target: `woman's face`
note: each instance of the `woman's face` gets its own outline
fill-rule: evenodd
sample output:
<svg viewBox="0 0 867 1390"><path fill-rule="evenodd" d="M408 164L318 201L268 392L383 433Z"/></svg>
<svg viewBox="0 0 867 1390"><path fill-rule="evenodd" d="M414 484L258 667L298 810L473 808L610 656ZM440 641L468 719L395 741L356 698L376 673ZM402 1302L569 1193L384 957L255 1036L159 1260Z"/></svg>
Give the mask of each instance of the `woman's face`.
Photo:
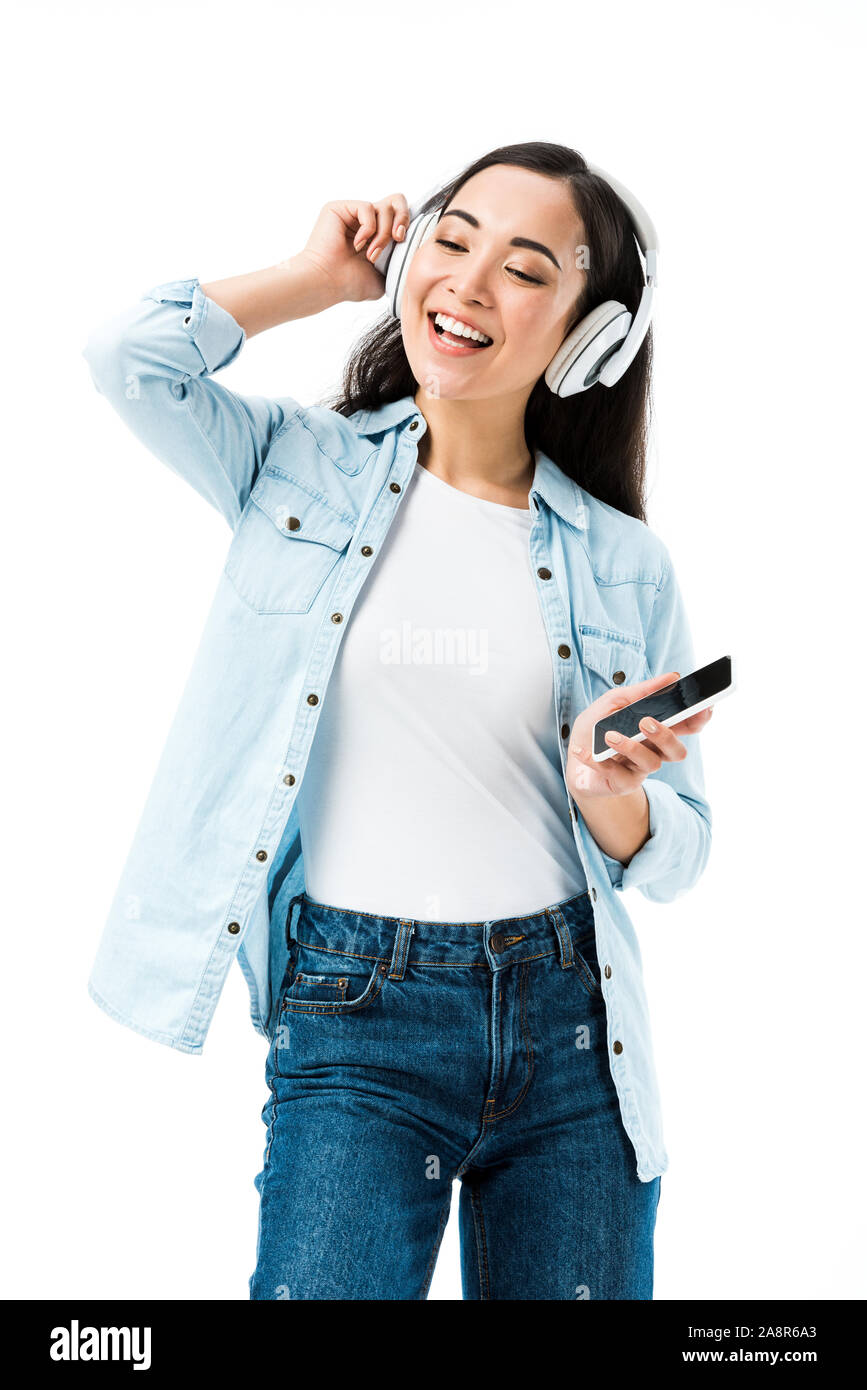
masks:
<svg viewBox="0 0 867 1390"><path fill-rule="evenodd" d="M575 318L575 306L585 286L587 257L583 227L565 182L512 166L498 164L473 175L450 201L430 237L413 256L403 293L401 319L404 347L415 378L428 394L445 399L479 399L516 394L526 397L555 354ZM477 347L464 337L455 346L433 326L436 311L484 333L490 341L487 346Z"/></svg>

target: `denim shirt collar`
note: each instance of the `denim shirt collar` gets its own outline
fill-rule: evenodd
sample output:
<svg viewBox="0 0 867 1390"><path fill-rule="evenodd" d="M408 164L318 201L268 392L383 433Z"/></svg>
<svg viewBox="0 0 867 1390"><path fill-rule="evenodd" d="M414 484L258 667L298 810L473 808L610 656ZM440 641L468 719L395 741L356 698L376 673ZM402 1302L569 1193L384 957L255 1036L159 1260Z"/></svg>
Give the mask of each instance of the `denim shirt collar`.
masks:
<svg viewBox="0 0 867 1390"><path fill-rule="evenodd" d="M560 469L550 457L537 447L535 451L536 463L534 478L528 495L532 499L536 494L566 522L577 529L586 530L588 525L587 510L582 489ZM409 394L401 398L372 410L360 412L351 418L359 435L373 435L400 425L420 412L413 396Z"/></svg>

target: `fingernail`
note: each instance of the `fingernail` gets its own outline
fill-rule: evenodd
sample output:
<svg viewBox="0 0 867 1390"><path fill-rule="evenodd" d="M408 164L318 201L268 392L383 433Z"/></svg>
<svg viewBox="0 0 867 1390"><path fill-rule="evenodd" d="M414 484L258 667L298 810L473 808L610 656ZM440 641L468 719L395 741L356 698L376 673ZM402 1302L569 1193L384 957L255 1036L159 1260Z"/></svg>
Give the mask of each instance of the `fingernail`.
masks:
<svg viewBox="0 0 867 1390"><path fill-rule="evenodd" d="M657 727L656 723L651 718L646 718L641 721L641 728L651 732L656 731Z"/></svg>
<svg viewBox="0 0 867 1390"><path fill-rule="evenodd" d="M607 738L612 741L617 742L622 741L622 736L619 732L611 731L607 734Z"/></svg>
<svg viewBox="0 0 867 1390"><path fill-rule="evenodd" d="M369 253L369 260L374 261L379 254L382 247L378 247L371 253Z"/></svg>

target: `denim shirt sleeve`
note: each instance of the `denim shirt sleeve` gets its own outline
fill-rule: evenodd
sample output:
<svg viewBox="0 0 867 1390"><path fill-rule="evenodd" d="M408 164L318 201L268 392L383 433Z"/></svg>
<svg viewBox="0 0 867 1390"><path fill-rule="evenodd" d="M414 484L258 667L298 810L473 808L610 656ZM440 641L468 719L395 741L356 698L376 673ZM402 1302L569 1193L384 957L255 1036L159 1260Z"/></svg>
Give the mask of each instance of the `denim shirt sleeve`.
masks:
<svg viewBox="0 0 867 1390"><path fill-rule="evenodd" d="M682 736L688 755L679 762L663 762L659 769L645 778L643 784L648 801L650 837L624 866L606 855L606 862L615 887L621 891L634 886L650 901L664 903L678 899L693 887L706 867L711 845L712 815L705 793L703 767L698 734ZM648 664L652 677L674 669L685 675L695 668L692 639L681 592L667 551L666 565L652 609L646 640Z"/></svg>
<svg viewBox="0 0 867 1390"><path fill-rule="evenodd" d="M209 377L236 359L247 337L232 315L204 295L197 277L164 284L148 291L136 304L94 329L83 350L94 384L140 441L218 510L234 531L275 432L300 406L290 396L274 400L257 396L239 396Z"/></svg>

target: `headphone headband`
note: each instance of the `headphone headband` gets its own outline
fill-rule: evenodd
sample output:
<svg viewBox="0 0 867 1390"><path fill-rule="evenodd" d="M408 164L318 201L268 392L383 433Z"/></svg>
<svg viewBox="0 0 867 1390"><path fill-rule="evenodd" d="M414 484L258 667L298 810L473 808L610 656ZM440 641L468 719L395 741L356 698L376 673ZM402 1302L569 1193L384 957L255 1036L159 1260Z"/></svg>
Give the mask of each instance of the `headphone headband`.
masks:
<svg viewBox="0 0 867 1390"><path fill-rule="evenodd" d="M629 214L633 230L646 262L646 282L652 282L654 287L658 286L657 267L659 248L659 239L654 225L647 211L634 195L621 183L599 166L588 163L587 167L590 172L604 180L620 198Z"/></svg>

